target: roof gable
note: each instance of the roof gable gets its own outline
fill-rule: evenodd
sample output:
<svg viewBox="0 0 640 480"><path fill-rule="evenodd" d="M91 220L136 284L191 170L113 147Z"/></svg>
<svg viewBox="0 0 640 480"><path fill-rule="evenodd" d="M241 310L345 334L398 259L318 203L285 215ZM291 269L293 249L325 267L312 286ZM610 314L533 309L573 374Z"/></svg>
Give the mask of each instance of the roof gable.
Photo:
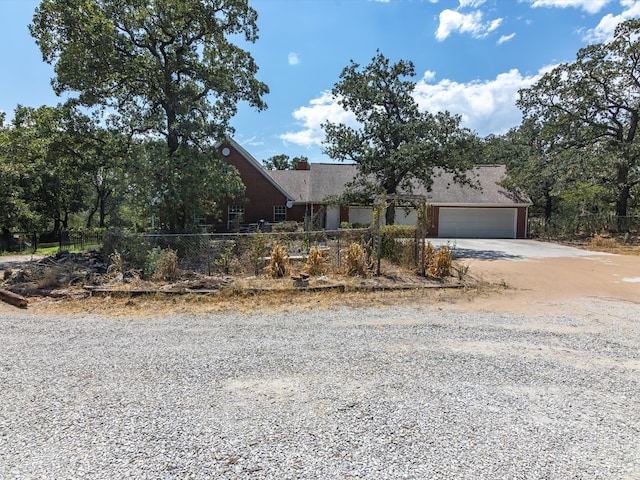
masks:
<svg viewBox="0 0 640 480"><path fill-rule="evenodd" d="M276 181L268 174L268 170L265 169L263 165L259 162L245 149L237 142L231 138L225 142L217 145L218 150L222 152L223 158L225 158L224 151L224 145L227 144L232 148L253 168L268 182L288 199L292 199L295 197L285 189L280 183Z"/></svg>

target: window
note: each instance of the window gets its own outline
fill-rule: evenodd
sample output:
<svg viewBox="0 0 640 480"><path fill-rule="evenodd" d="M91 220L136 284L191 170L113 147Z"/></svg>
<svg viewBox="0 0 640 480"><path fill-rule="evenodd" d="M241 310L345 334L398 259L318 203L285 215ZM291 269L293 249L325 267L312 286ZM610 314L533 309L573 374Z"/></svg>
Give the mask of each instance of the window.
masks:
<svg viewBox="0 0 640 480"><path fill-rule="evenodd" d="M273 219L274 223L286 221L286 206L282 205L277 205L273 207Z"/></svg>
<svg viewBox="0 0 640 480"><path fill-rule="evenodd" d="M238 229L240 224L244 221L244 216L245 210L244 205L228 205L228 220L227 229L230 230L234 229Z"/></svg>

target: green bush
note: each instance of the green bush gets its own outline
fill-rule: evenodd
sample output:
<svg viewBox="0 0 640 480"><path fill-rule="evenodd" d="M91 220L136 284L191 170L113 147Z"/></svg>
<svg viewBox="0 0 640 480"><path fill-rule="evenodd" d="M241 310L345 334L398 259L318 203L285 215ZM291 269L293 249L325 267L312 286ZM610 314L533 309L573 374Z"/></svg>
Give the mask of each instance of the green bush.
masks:
<svg viewBox="0 0 640 480"><path fill-rule="evenodd" d="M158 280L173 280L179 277L178 262L178 258L174 250L167 249L163 249L159 247L155 247L148 252L144 270L145 276Z"/></svg>
<svg viewBox="0 0 640 480"><path fill-rule="evenodd" d="M293 221L285 221L277 223L272 225L272 232L295 232L299 230L299 226L297 222Z"/></svg>
<svg viewBox="0 0 640 480"><path fill-rule="evenodd" d="M414 226L398 225L383 225L380 230L380 240L381 244L380 251L381 258L385 258L395 263L403 263L408 258L413 258L415 246L415 238L416 230Z"/></svg>

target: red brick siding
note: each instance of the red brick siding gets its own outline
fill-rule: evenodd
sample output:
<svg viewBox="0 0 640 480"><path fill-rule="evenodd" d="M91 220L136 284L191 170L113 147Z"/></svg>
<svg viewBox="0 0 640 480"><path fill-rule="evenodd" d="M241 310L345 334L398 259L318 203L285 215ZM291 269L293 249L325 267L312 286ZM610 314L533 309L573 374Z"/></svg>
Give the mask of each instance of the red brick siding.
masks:
<svg viewBox="0 0 640 480"><path fill-rule="evenodd" d="M230 145L221 145L220 152L224 147L229 148L230 154L226 157L222 157L225 161L236 168L246 188L245 194L245 198L233 199L227 200L224 204L222 213L224 226L226 227L228 218L227 206L231 204L243 204L245 207L245 212L244 223L255 223L261 220L268 222L272 222L274 213L272 208L276 205L286 205L287 198L259 171L237 151Z"/></svg>
<svg viewBox="0 0 640 480"><path fill-rule="evenodd" d="M527 234L527 221L528 207L517 207L517 221L516 234L516 238L526 238Z"/></svg>

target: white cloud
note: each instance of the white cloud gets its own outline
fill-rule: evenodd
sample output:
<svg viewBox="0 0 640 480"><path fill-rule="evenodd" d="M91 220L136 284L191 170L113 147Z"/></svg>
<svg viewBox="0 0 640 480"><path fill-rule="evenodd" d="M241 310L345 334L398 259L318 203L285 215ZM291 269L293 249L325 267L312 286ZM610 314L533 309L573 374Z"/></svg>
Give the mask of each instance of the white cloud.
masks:
<svg viewBox="0 0 640 480"><path fill-rule="evenodd" d="M465 7L475 8L485 3L486 0L459 0L459 8L467 8Z"/></svg>
<svg viewBox="0 0 640 480"><path fill-rule="evenodd" d="M515 68L506 73L499 74L495 79L465 83L460 83L446 79L434 84L429 83L423 79L417 84L414 96L422 110L434 113L440 111L448 111L462 116L463 125L475 131L481 136L504 133L509 129L520 124L522 116L515 103L518 98L518 90L530 86L541 77L543 71L534 75L524 76Z"/></svg>
<svg viewBox="0 0 640 480"><path fill-rule="evenodd" d="M436 79L436 72L428 70L424 73L422 80L422 81L426 82L430 82Z"/></svg>
<svg viewBox="0 0 640 480"><path fill-rule="evenodd" d="M310 106L301 107L293 112L293 117L300 122L303 128L296 132L288 132L280 136L281 140L299 145L306 146L320 145L324 137L324 132L321 126L324 122L341 123L354 126L356 125L355 116L351 113L344 110L339 103L338 99L332 95L330 91L324 91L320 97L310 101Z"/></svg>
<svg viewBox="0 0 640 480"><path fill-rule="evenodd" d="M542 68L537 74L524 76L516 69L498 75L495 79L465 83L460 83L445 79L433 84L435 73L428 70L416 85L414 96L421 110L430 112L447 111L462 116L463 125L483 136L491 134L501 134L521 123L522 115L515 103L518 98L518 90L529 87L554 66ZM318 98L311 100L309 106L299 108L292 115L301 123L300 131L289 132L280 136L283 141L308 147L321 145L324 135L321 125L326 122L341 123L357 127L355 117L350 113L343 110L336 98L327 90Z"/></svg>
<svg viewBox="0 0 640 480"><path fill-rule="evenodd" d="M509 41L513 39L516 35L516 33L513 33L509 35L504 35L499 38L497 42L498 45L500 45Z"/></svg>
<svg viewBox="0 0 640 480"><path fill-rule="evenodd" d="M291 65L298 65L300 62L300 56L298 53L292 52L288 54L288 64Z"/></svg>
<svg viewBox="0 0 640 480"><path fill-rule="evenodd" d="M584 38L587 42L605 42L611 40L613 37L615 29L619 23L632 18L640 17L640 1L634 0L623 0L619 3L626 9L621 14L617 15L608 14L603 17L595 28L587 31L587 33Z"/></svg>
<svg viewBox="0 0 640 480"><path fill-rule="evenodd" d="M471 34L475 38L482 38L492 31L498 28L502 22L501 18L496 19L489 22L483 22L483 15L481 11L476 11L466 14L461 13L455 10L445 9L439 14L439 25L436 34L436 38L439 42L445 40L450 34L455 32Z"/></svg>
<svg viewBox="0 0 640 480"><path fill-rule="evenodd" d="M579 8L591 14L597 13L608 4L612 0L534 0L532 4L533 8L540 7L563 8L571 7L575 8Z"/></svg>

